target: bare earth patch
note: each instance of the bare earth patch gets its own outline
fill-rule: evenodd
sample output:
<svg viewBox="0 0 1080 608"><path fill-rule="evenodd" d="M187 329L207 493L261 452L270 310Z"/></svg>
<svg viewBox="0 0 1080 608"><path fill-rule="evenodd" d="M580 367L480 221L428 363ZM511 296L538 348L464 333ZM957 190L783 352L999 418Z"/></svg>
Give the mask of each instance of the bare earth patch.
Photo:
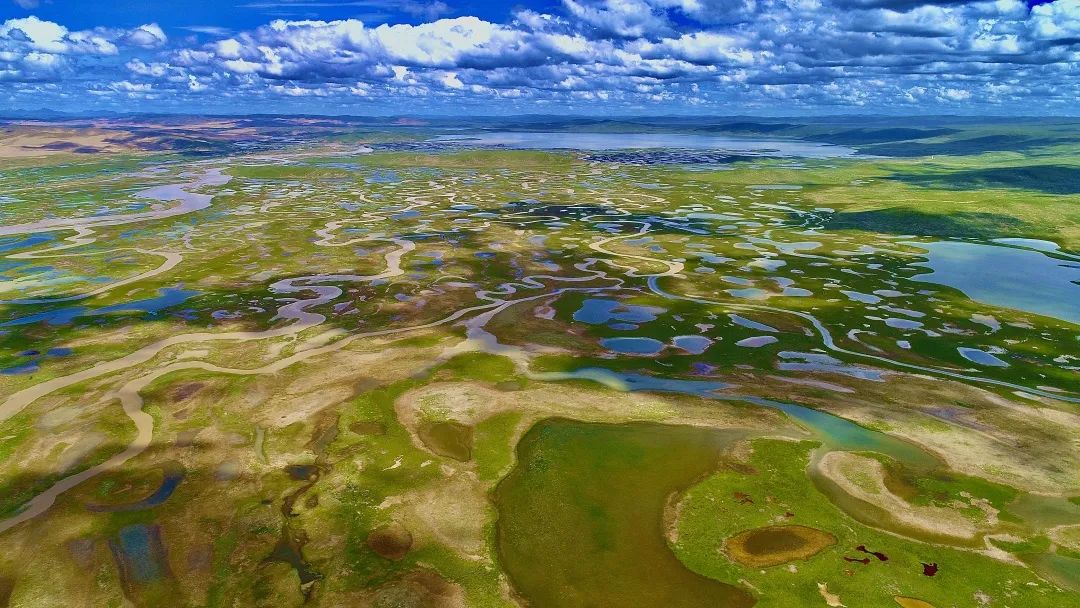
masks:
<svg viewBox="0 0 1080 608"><path fill-rule="evenodd" d="M819 471L842 491L855 498L874 505L891 514L896 521L904 526L935 535L965 539L974 539L979 530L972 522L956 511L944 507L914 505L894 494L885 486L885 467L875 459L848 452L834 451L823 456L817 466Z"/></svg>
<svg viewBox="0 0 1080 608"><path fill-rule="evenodd" d="M836 543L836 538L830 533L813 528L799 525L769 526L744 531L726 540L724 544L724 552L733 560L743 565L756 568L774 566L797 560L805 560Z"/></svg>

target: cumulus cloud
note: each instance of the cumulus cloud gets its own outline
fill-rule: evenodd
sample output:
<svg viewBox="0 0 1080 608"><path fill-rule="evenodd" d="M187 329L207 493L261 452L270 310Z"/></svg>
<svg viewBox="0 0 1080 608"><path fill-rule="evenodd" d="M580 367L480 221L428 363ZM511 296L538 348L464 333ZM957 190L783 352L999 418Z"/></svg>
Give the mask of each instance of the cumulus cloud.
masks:
<svg viewBox="0 0 1080 608"><path fill-rule="evenodd" d="M391 66L443 69L453 68L482 70L537 65L586 53L588 45L584 38L561 34L531 32L485 21L475 17L459 17L415 25L401 24L367 27L361 20L317 21L290 21L278 20L256 30L214 42L201 51L181 50L175 58L185 65L201 64L220 67L231 72L257 74L270 79L295 79L350 78L366 75L388 74Z"/></svg>
<svg viewBox="0 0 1080 608"><path fill-rule="evenodd" d="M125 34L125 40L131 45L144 48L155 48L164 45L167 41L167 37L161 28L155 23L141 25Z"/></svg>
<svg viewBox="0 0 1080 608"><path fill-rule="evenodd" d="M889 9L899 11L909 10L921 6L929 5L938 6L954 6L967 4L972 0L832 0L833 4L838 7L849 8L876 8Z"/></svg>
<svg viewBox="0 0 1080 608"><path fill-rule="evenodd" d="M0 27L0 79L33 78L63 82L78 57L99 57L100 82L151 86L145 90L126 90L123 85L94 85L95 96L169 94L193 104L224 100L304 99L306 103L381 103L394 108L407 98L435 105L450 97L463 102L529 104L512 107L537 109L551 103L602 103L611 108L646 108L656 104L681 107L715 107L737 112L739 107L824 107L881 109L914 106L952 108L983 104L1023 108L1030 98L1075 107L1080 87L1080 0L1059 0L1030 9L1020 0L568 0L546 12L522 7L503 22L465 15L449 18L446 3L411 0L394 5L420 22L370 25L361 20L277 20L249 30L233 32L208 26L191 26L202 35L173 41L155 23L128 30L102 28L73 32L61 25L31 17L8 20Z"/></svg>
<svg viewBox="0 0 1080 608"><path fill-rule="evenodd" d="M43 21L34 16L25 18L11 19L4 22L0 27L0 39L5 39L12 42L23 43L34 50L61 53L68 51L67 37L68 33L67 28L49 21Z"/></svg>
<svg viewBox="0 0 1080 608"><path fill-rule="evenodd" d="M640 38L656 34L669 29L666 16L647 0L602 0L602 2L595 2L572 0L563 0L564 5L572 17L592 27L601 34L627 38Z"/></svg>
<svg viewBox="0 0 1080 608"><path fill-rule="evenodd" d="M745 22L751 20L763 7L771 9L770 3L766 0L651 0L653 5L666 10L676 9L687 17L705 24L725 24ZM818 8L821 4L816 0L804 0L808 8ZM797 6L793 3L785 6Z"/></svg>
<svg viewBox="0 0 1080 608"><path fill-rule="evenodd" d="M104 57L117 55L122 47L154 48L162 46L168 39L157 24L146 24L130 30L100 27L89 30L72 31L60 24L32 16L10 19L0 24L0 78L11 80L51 77L74 66L81 57Z"/></svg>
<svg viewBox="0 0 1080 608"><path fill-rule="evenodd" d="M889 33L923 37L944 37L955 36L964 30L964 20L960 12L938 6L925 5L906 11L899 11L888 9L880 9L864 11L850 11L845 24L850 31Z"/></svg>
<svg viewBox="0 0 1080 608"><path fill-rule="evenodd" d="M1034 33L1039 39L1060 41L1076 45L1080 40L1080 0L1057 0L1050 3L1037 6L1031 10L1032 16L1031 22Z"/></svg>

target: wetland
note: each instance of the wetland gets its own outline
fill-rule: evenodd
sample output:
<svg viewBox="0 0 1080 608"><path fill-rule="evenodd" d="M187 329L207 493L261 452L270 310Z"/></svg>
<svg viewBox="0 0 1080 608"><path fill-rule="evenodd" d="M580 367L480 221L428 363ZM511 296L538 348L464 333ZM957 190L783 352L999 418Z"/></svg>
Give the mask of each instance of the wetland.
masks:
<svg viewBox="0 0 1080 608"><path fill-rule="evenodd" d="M1013 150L969 151L964 142L1013 133L998 123L963 124L944 131L894 130L916 141L858 143L827 122L738 134L613 124L608 132L431 126L373 127L343 120L317 127L281 119L305 137L265 135L254 148L220 148L194 157L166 150L0 157L0 606L592 606L1065 606L1080 599L1080 453L1080 199L1067 180L1080 164L1080 138ZM924 157L910 151L944 147L957 152Z"/></svg>

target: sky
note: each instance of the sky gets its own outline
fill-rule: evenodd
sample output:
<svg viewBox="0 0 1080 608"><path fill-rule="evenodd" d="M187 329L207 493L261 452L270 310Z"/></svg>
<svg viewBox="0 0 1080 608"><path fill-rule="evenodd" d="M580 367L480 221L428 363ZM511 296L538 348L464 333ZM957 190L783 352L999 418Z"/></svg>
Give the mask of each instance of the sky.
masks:
<svg viewBox="0 0 1080 608"><path fill-rule="evenodd" d="M0 0L0 111L47 109L66 112L269 113L380 115L800 115L859 114L1080 115L1080 0L542 0L511 3L474 0Z"/></svg>

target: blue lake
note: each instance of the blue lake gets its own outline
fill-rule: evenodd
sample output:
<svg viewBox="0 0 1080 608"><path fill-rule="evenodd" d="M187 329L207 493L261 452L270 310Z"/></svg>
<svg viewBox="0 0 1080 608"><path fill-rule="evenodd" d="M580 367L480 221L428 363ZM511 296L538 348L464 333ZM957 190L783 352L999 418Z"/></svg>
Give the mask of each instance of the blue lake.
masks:
<svg viewBox="0 0 1080 608"><path fill-rule="evenodd" d="M729 318L736 324L746 328L767 332L776 333L778 330L772 327L746 318L736 314L728 314Z"/></svg>
<svg viewBox="0 0 1080 608"><path fill-rule="evenodd" d="M1008 367L1008 363L1000 359L993 354L982 350L971 348L957 347L959 354L969 361L983 366L1000 367Z"/></svg>
<svg viewBox="0 0 1080 608"><path fill-rule="evenodd" d="M125 564L124 571L133 583L150 583L168 574L168 565L163 559L165 554L160 535L160 531L157 526L145 524L132 524L121 529L117 537L109 541L110 548L117 559Z"/></svg>
<svg viewBox="0 0 1080 608"><path fill-rule="evenodd" d="M72 323L76 318L88 316L95 316L121 312L140 312L155 314L165 309L182 303L198 294L198 291L175 288L160 289L157 297L131 301L95 309L79 306L62 308L16 318L0 324L0 327L19 326L42 322L52 325L64 325Z"/></svg>
<svg viewBox="0 0 1080 608"><path fill-rule="evenodd" d="M626 305L616 300L599 298L589 298L584 301L581 307L573 314L573 320L595 325L604 324L614 321L630 324L639 324L655 320L657 315L667 311L662 308L646 306Z"/></svg>
<svg viewBox="0 0 1080 608"><path fill-rule="evenodd" d="M928 267L932 272L915 276L911 280L948 286L959 290L973 300L992 305L1047 316L1080 325L1080 262L1061 259L1033 250L964 242L943 241L932 243L904 243L927 250L927 261L916 265Z"/></svg>
<svg viewBox="0 0 1080 608"><path fill-rule="evenodd" d="M162 504L171 497L186 475L182 466L171 464L166 466L160 486L150 495L138 501L123 504L87 505L88 510L98 512L129 512L145 510Z"/></svg>
<svg viewBox="0 0 1080 608"><path fill-rule="evenodd" d="M93 314L105 314L114 312L135 311L149 313L156 313L164 309L184 302L199 293L198 291L173 288L164 288L159 290L159 296L105 307L96 310Z"/></svg>
<svg viewBox="0 0 1080 608"><path fill-rule="evenodd" d="M394 184L400 182L400 178L396 172L391 170L377 170L372 172L369 176L365 178L365 182L371 184Z"/></svg>
<svg viewBox="0 0 1080 608"><path fill-rule="evenodd" d="M698 335L685 335L681 336L677 336L672 339L672 344L676 347L685 351L691 354L702 354L713 344L713 340L707 337Z"/></svg>
<svg viewBox="0 0 1080 608"><path fill-rule="evenodd" d="M608 338L600 340L600 344L605 348L618 353L643 355L656 354L662 351L665 345L661 342L652 338L640 337L617 337L615 338Z"/></svg>
<svg viewBox="0 0 1080 608"><path fill-rule="evenodd" d="M789 139L754 138L676 133L599 133L577 132L523 132L491 131L437 136L435 141L481 146L496 146L515 149L567 149L596 151L607 150L652 149L685 149L767 153L771 155L819 158L850 156L857 152L848 147Z"/></svg>
<svg viewBox="0 0 1080 608"><path fill-rule="evenodd" d="M16 375L33 373L39 369L39 365L37 361L30 361L1 369L0 370L0 374L5 375Z"/></svg>
<svg viewBox="0 0 1080 608"><path fill-rule="evenodd" d="M42 234L34 234L23 237L12 237L0 239L0 252L4 252L24 248L30 247L54 240L55 236L51 234L46 233Z"/></svg>

